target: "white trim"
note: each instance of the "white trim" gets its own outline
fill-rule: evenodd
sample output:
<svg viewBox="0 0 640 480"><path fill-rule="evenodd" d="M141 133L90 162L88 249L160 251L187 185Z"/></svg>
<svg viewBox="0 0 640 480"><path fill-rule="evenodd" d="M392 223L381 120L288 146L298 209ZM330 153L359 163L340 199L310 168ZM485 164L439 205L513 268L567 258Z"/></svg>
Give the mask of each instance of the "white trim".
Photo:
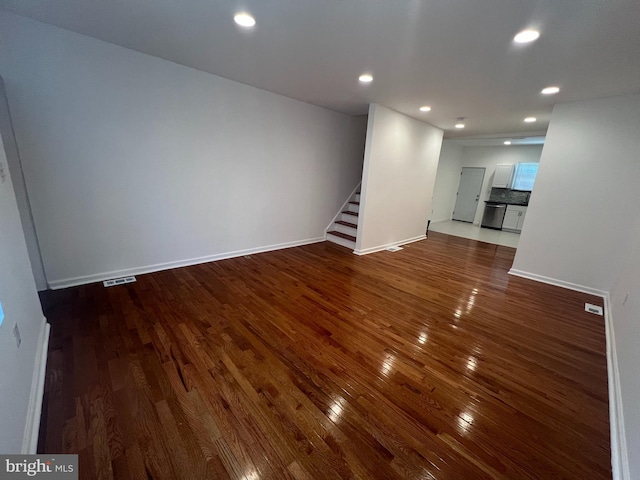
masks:
<svg viewBox="0 0 640 480"><path fill-rule="evenodd" d="M338 219L341 215L343 210L345 210L351 200L356 194L357 190L362 186L360 181L340 208L337 213L333 218L324 231L326 240L326 235L332 226Z"/></svg>
<svg viewBox="0 0 640 480"><path fill-rule="evenodd" d="M241 256L261 253L306 245L325 241L325 236L302 240L229 252L201 257L152 265L101 273L90 275L52 281L49 282L50 288L54 290L92 283L121 277L151 273L159 271L217 261Z"/></svg>
<svg viewBox="0 0 640 480"><path fill-rule="evenodd" d="M603 297L607 296L608 292L577 284L540 275L511 268L508 273L508 274L556 286L580 292Z"/></svg>
<svg viewBox="0 0 640 480"><path fill-rule="evenodd" d="M393 242L385 245L374 247L369 248L362 250L354 250L353 254L360 255L365 255L381 251L386 249L392 246L400 246L426 239L426 235L422 235L415 237L397 242Z"/></svg>
<svg viewBox="0 0 640 480"><path fill-rule="evenodd" d="M610 305L610 297L608 292L604 298L607 363L609 398L610 430L612 474L612 480L631 480L625 432L619 370L615 338L612 315Z"/></svg>
<svg viewBox="0 0 640 480"><path fill-rule="evenodd" d="M41 332L39 337L33 371L31 389L22 446L22 454L35 454L37 449L42 408L45 380L46 367L48 355L48 349L50 330L50 326L43 316Z"/></svg>

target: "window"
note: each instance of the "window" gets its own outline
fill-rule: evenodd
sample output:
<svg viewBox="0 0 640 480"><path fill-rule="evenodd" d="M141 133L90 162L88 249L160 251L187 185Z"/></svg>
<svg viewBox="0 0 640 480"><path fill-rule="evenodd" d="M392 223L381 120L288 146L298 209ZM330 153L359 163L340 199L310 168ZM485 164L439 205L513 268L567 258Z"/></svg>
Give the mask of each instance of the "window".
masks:
<svg viewBox="0 0 640 480"><path fill-rule="evenodd" d="M537 173L539 164L537 163L518 163L516 167L512 188L514 190L531 191L533 187Z"/></svg>

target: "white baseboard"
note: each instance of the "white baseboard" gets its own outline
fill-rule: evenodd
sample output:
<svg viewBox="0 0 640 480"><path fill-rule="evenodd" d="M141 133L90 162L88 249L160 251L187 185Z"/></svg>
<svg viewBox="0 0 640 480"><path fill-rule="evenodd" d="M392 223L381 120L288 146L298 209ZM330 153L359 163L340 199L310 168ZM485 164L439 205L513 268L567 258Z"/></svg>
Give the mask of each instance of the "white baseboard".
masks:
<svg viewBox="0 0 640 480"><path fill-rule="evenodd" d="M511 268L508 273L512 275L560 287L580 292L599 296L605 298L608 294L608 292L581 285L536 274Z"/></svg>
<svg viewBox="0 0 640 480"><path fill-rule="evenodd" d="M306 245L326 241L323 236L314 238L248 249L228 252L207 256L165 263L107 272L90 275L52 281L49 282L49 287L54 290L92 283L125 276L138 275L210 262L232 258Z"/></svg>
<svg viewBox="0 0 640 480"><path fill-rule="evenodd" d="M426 235L421 235L416 237L411 238L401 241L397 242L393 242L385 245L375 247L371 247L366 249L360 250L356 249L353 253L357 255L365 255L381 251L393 246L400 246L408 244L414 242L426 239Z"/></svg>
<svg viewBox="0 0 640 480"><path fill-rule="evenodd" d="M607 363L609 400L610 426L611 452L612 474L612 480L631 480L625 432L623 410L617 354L614 329L610 303L610 297L608 293L604 298Z"/></svg>
<svg viewBox="0 0 640 480"><path fill-rule="evenodd" d="M34 365L30 395L22 447L22 454L35 454L37 449L44 391L45 377L48 354L48 349L50 330L50 326L43 316L41 332L39 337Z"/></svg>

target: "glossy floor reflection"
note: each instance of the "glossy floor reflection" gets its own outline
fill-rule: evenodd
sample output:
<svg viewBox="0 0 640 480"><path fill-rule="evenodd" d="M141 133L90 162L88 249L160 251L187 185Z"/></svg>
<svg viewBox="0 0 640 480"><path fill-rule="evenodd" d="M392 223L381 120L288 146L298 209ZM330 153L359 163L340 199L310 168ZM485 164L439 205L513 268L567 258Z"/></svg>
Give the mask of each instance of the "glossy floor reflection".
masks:
<svg viewBox="0 0 640 480"><path fill-rule="evenodd" d="M361 257L328 242L140 276L138 282L106 289L97 284L43 294L45 312L52 325L40 445L40 452L79 454L81 479L503 479L607 479L611 477L604 326L602 319L584 311L584 301L599 304L601 299L507 275L514 249L431 232L427 240L409 244L401 252L381 252Z"/></svg>
<svg viewBox="0 0 640 480"><path fill-rule="evenodd" d="M521 234L484 228L474 224L451 220L447 221L438 222L430 224L430 231L433 231L446 234L464 238L472 239L484 242L516 248Z"/></svg>

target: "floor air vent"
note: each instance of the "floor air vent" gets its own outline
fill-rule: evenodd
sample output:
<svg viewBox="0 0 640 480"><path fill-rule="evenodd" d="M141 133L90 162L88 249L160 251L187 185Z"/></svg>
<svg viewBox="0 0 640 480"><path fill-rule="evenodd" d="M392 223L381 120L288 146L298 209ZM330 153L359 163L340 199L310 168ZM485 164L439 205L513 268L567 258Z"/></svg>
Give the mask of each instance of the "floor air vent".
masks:
<svg viewBox="0 0 640 480"><path fill-rule="evenodd" d="M393 246L386 249L388 250L386 251L395 252L399 251L403 249L403 247L395 246Z"/></svg>
<svg viewBox="0 0 640 480"><path fill-rule="evenodd" d="M585 303L585 311L598 315L602 316L603 315L603 311L602 307L593 304L587 303Z"/></svg>
<svg viewBox="0 0 640 480"><path fill-rule="evenodd" d="M129 277L124 277L115 279L107 280L103 282L104 287L109 287L124 284L136 282L136 277L134 276L127 276Z"/></svg>

